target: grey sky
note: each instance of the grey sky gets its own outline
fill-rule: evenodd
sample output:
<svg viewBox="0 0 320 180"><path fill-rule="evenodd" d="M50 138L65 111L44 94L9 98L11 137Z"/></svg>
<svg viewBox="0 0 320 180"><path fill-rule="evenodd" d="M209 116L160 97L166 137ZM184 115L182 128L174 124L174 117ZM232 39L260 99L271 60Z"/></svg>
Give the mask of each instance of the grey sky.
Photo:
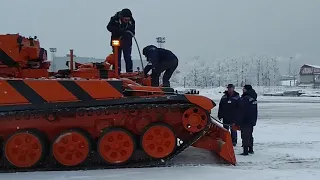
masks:
<svg viewBox="0 0 320 180"><path fill-rule="evenodd" d="M110 33L105 29L110 17L123 8L130 8L136 21L136 35L141 48L146 45L156 42L155 36L165 36L167 41L165 47L170 49L176 53L180 59L189 60L198 55L203 59L213 60L213 57L219 57L258 54L263 54L282 57L297 56L300 62L315 63L320 64L319 58L320 36L320 0L197 0L123 0L113 2L109 0L56 0L52 1L46 0L1 0L0 14L1 24L0 33L15 33L19 32L23 35L30 36L37 35L44 48L57 47L59 55L65 55L70 48L74 48L77 56L104 57L112 51L109 45ZM138 58L136 46L133 50L133 57Z"/></svg>

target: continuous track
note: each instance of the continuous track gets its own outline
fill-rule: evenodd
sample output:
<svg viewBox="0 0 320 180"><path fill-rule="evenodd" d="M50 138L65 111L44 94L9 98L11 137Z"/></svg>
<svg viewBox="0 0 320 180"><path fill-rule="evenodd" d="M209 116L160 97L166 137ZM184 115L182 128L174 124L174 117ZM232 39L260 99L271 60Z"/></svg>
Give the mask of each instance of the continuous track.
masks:
<svg viewBox="0 0 320 180"><path fill-rule="evenodd" d="M60 166L53 157L51 152L49 151L43 161L33 168L14 168L8 163L4 155L2 155L0 165L0 172L4 173L15 172L44 171L52 171L75 170L100 169L127 168L133 168L154 167L165 166L166 162L169 161L175 157L198 140L210 130L211 123L208 123L204 129L197 133L193 134L189 141L184 142L176 147L175 151L168 156L162 159L154 159L146 156L143 151L139 148L135 154L144 154L142 157L137 156L125 164L119 165L111 165L104 162L103 161L95 149L90 154L88 161L80 165L72 167ZM62 117L73 116L76 114L80 116L92 116L92 114L101 115L104 113L104 115L122 113L131 113L144 111L148 112L162 110L165 108L169 108L166 110L173 112L181 111L182 112L188 108L194 106L194 104L134 104L128 105L122 104L124 105L90 107L55 109L27 111L20 111L4 112L0 113L0 119L6 121L19 121L19 119L29 119L31 124L33 119L44 117L49 121L53 121L56 119L48 116L50 114L56 117ZM96 147L97 140L94 140L93 146Z"/></svg>

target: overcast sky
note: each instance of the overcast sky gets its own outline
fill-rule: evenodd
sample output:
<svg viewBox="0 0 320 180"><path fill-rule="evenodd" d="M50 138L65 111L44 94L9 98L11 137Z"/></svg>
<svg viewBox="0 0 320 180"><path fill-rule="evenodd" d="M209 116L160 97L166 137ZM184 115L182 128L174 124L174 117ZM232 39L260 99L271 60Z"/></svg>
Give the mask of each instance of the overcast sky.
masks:
<svg viewBox="0 0 320 180"><path fill-rule="evenodd" d="M65 55L70 48L75 48L75 55L103 58L112 51L109 45L110 33L106 30L106 26L111 16L123 8L130 8L136 21L136 35L141 49L148 44L156 44L156 36L166 36L165 47L171 49L181 59L188 60L195 56L211 61L216 57L234 56L256 54L262 54L286 58L295 55L300 62L316 63L320 64L320 19L320 0L184 0L121 0L117 1L105 0L1 0L0 11L0 33L19 33L26 36L32 36L37 35L44 48L57 47L57 55ZM137 48L133 47L133 57L138 58Z"/></svg>

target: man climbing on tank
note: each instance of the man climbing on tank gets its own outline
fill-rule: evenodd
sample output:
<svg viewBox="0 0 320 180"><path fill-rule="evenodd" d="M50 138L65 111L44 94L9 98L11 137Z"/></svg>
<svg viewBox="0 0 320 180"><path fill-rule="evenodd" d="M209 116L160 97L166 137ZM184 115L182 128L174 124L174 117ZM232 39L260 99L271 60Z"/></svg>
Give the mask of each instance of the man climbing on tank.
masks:
<svg viewBox="0 0 320 180"><path fill-rule="evenodd" d="M133 72L133 63L131 58L132 46L132 37L131 32L134 36L135 34L135 21L130 10L126 8L118 12L113 16L111 17L109 22L107 26L108 31L112 32L111 33L111 42L112 44L112 40L119 40L120 42L118 61L118 68L119 74L121 71L121 57L122 51L124 57L126 68L126 72ZM130 31L131 33L127 32Z"/></svg>
<svg viewBox="0 0 320 180"><path fill-rule="evenodd" d="M251 85L245 85L243 88L243 93L241 97L240 104L239 112L239 116L236 121L236 125L240 126L243 149L243 153L240 155L245 155L252 154L254 153L253 148L253 127L256 125L258 113L257 104L257 95L255 91L252 87Z"/></svg>
<svg viewBox="0 0 320 180"><path fill-rule="evenodd" d="M235 123L237 114L238 112L240 96L239 93L234 90L234 88L235 88L233 84L228 84L227 89L221 99L219 103L218 116L219 119L222 119L223 125L224 128L231 131L231 135L233 146L236 146L237 142L237 131L232 129L231 126L231 125Z"/></svg>
<svg viewBox="0 0 320 180"><path fill-rule="evenodd" d="M145 76L152 68L151 81L151 85L155 87L159 87L159 78L162 72L166 71L165 72L163 76L163 82L162 86L165 87L170 87L170 81L169 81L172 75L176 69L178 65L178 59L174 53L173 53L169 50L162 48L157 48L156 46L152 45L147 45L143 50L143 54L146 58L148 62L147 66L144 68L144 72Z"/></svg>

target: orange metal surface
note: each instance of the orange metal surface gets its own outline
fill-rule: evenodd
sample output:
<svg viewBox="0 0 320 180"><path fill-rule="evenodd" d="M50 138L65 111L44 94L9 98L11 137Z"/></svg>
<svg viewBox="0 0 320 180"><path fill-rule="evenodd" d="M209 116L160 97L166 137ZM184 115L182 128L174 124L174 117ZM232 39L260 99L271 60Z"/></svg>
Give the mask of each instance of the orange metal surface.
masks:
<svg viewBox="0 0 320 180"><path fill-rule="evenodd" d="M113 129L109 131L108 131L103 134L99 140L98 145L98 150L102 158L107 162L113 164L119 164L127 162L133 155L135 148L136 148L134 139L130 133L122 129Z"/></svg>
<svg viewBox="0 0 320 180"><path fill-rule="evenodd" d="M9 85L7 81L3 80L0 80L0 90L1 88L0 95L0 105L5 106L5 105L20 104L24 104L29 103L29 101L12 87L12 86Z"/></svg>
<svg viewBox="0 0 320 180"><path fill-rule="evenodd" d="M20 132L22 133L17 133L12 136L6 141L4 151L5 149L5 156L9 162L13 165L17 167L31 167L38 163L41 159L43 155L43 146L41 142L37 136L33 134L31 134L27 132Z"/></svg>
<svg viewBox="0 0 320 180"><path fill-rule="evenodd" d="M185 97L186 95L186 97L190 102L198 105L206 110L211 111L215 106L215 105L212 101L212 100L208 98L203 96L195 95L186 94Z"/></svg>
<svg viewBox="0 0 320 180"><path fill-rule="evenodd" d="M176 136L175 135L173 131L168 126L159 124L156 124L151 126L143 133L141 143L142 147L146 153L150 156L154 158L163 158L167 156L173 152L176 146L177 142Z"/></svg>
<svg viewBox="0 0 320 180"><path fill-rule="evenodd" d="M57 137L55 141L53 143L52 151L53 155L57 161L61 164L65 166L75 166L80 164L86 160L87 159L91 149L90 146L91 146L87 137L83 134L76 131L70 131L64 133Z"/></svg>
<svg viewBox="0 0 320 180"><path fill-rule="evenodd" d="M142 72L118 73L118 51L115 47L115 53L107 56L105 62L79 64L73 54L73 50L70 51L70 67L56 72L48 72L50 62L46 61L46 52L40 45L39 41L17 35L0 35L0 87L0 136L5 142L5 156L13 167L22 167L41 166L41 161L51 162L53 157L54 161L64 166L72 167L87 163L92 151L99 155L98 160L113 165L129 163L142 151L143 159L154 158L165 158L177 152L177 137L184 142L194 142L192 146L214 151L218 155L231 164L236 164L230 133L210 118L211 111L216 105L212 100L206 97L194 94L176 94L172 88L151 87L151 76L145 76ZM25 152L24 156L15 155L16 151ZM200 134L200 139L196 138Z"/></svg>
<svg viewBox="0 0 320 180"><path fill-rule="evenodd" d="M218 124L217 122L213 122L213 125L210 131L210 133L204 136L191 146L209 150L214 152L219 156L223 158L226 161L234 165L236 164L236 159L232 142L231 136L229 132Z"/></svg>
<svg viewBox="0 0 320 180"><path fill-rule="evenodd" d="M76 81L76 83L92 97L95 99L103 99L118 98L123 97L123 94L113 87L109 82L102 80L94 80L90 81L85 80L81 81Z"/></svg>
<svg viewBox="0 0 320 180"><path fill-rule="evenodd" d="M25 83L35 91L43 98L48 102L52 102L69 101L67 102L79 101L73 94L61 85L58 81L54 80L40 80L37 79L33 80L24 80L24 84Z"/></svg>

